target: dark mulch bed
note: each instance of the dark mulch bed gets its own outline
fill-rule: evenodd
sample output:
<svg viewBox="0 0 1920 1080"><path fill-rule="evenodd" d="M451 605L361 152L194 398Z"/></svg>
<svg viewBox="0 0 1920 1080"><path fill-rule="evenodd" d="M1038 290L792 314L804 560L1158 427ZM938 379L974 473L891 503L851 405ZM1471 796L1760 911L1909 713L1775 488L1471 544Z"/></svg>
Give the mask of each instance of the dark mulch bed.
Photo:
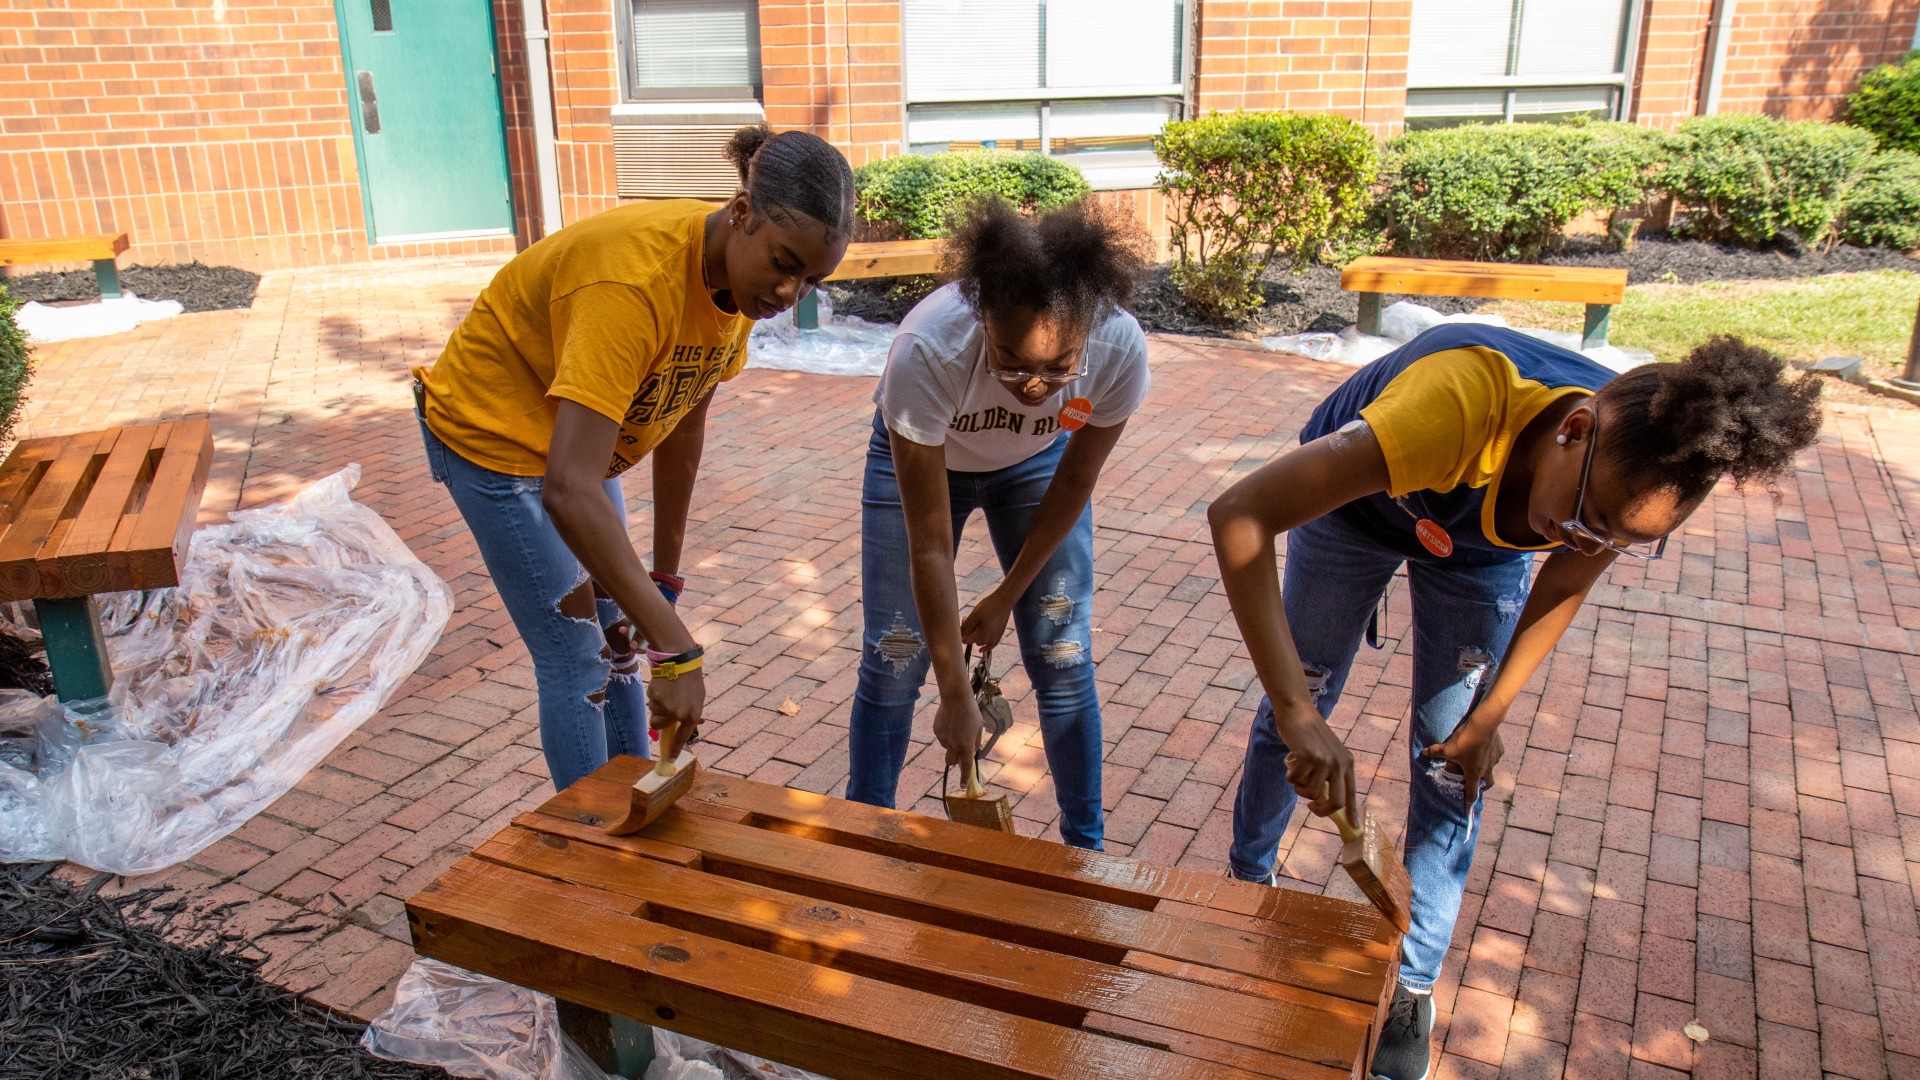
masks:
<svg viewBox="0 0 1920 1080"><path fill-rule="evenodd" d="M442 1070L381 1060L359 1049L360 1025L333 1015L259 979L259 960L244 956L244 944L226 939L190 949L163 939L164 920L186 903L141 893L109 900L95 893L108 874L76 893L49 875L56 863L0 866L0 1077L13 1078L148 1080L257 1077L446 1080Z"/></svg>
<svg viewBox="0 0 1920 1080"><path fill-rule="evenodd" d="M1920 261L1892 249L1837 246L1827 252L1755 251L1655 234L1641 237L1632 252L1608 251L1598 238L1574 238L1541 261L1554 265L1626 267L1632 284L1668 281L1683 283L1717 280L1781 279L1884 269L1920 270ZM1337 331L1357 320L1357 295L1340 290L1338 269L1316 265L1297 275L1283 268L1271 269L1263 283L1266 301L1256 319L1240 326L1223 326L1192 313L1172 286L1168 266L1157 266L1136 294L1133 311L1147 330L1221 337ZM880 322L896 322L911 308L914 296L887 280L828 285L836 311ZM1478 298L1420 297L1417 301L1444 313L1475 311L1489 302Z"/></svg>
<svg viewBox="0 0 1920 1080"><path fill-rule="evenodd" d="M178 300L188 312L249 308L253 302L260 275L234 267L212 266L197 263L123 267L118 274L123 289L145 300ZM97 282L91 269L62 272L44 272L6 278L6 287L18 300L48 303L63 301L90 301L100 299Z"/></svg>

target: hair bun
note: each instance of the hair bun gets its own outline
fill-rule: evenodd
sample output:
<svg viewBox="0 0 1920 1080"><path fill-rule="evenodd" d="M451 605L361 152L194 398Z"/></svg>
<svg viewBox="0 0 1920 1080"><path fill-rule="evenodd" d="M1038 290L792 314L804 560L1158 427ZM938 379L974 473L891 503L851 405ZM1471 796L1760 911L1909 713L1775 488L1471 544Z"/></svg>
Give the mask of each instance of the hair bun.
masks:
<svg viewBox="0 0 1920 1080"><path fill-rule="evenodd" d="M762 123L740 127L730 138L724 152L739 172L743 186L747 185L752 160L762 147L775 136L769 125Z"/></svg>

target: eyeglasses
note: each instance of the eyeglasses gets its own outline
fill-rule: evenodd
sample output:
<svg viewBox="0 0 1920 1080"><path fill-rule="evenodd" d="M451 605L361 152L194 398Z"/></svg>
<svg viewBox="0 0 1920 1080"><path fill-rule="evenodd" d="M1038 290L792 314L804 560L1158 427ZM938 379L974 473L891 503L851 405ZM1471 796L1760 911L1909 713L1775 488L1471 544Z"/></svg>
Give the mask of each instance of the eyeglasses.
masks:
<svg viewBox="0 0 1920 1080"><path fill-rule="evenodd" d="M1592 556L1609 552L1645 560L1656 560L1663 557L1668 538L1663 536L1653 541L1627 542L1613 541L1594 532L1580 520L1593 457L1598 442L1597 416L1589 432L1589 443L1585 454L1572 518L1559 523L1571 542L1563 543L1564 547L1584 555Z"/></svg>
<svg viewBox="0 0 1920 1080"><path fill-rule="evenodd" d="M1081 366L1075 371L1063 373L1059 372L1032 372L994 368L989 363L989 370L994 377L1006 384L1018 384L1036 380L1050 386L1060 386L1069 384L1086 376L1089 370L1083 357Z"/></svg>

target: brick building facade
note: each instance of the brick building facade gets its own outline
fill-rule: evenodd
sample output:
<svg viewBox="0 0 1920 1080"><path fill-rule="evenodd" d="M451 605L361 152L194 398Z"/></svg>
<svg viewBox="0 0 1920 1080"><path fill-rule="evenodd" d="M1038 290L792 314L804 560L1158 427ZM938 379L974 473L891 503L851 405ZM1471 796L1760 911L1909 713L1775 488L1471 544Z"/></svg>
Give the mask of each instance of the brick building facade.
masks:
<svg viewBox="0 0 1920 1080"><path fill-rule="evenodd" d="M808 128L841 147L855 165L900 152L969 145L1040 146L1086 163L1101 192L1161 230L1143 124L1158 116L1269 108L1341 112L1386 138L1410 124L1590 111L1667 129L1708 108L1832 120L1864 70L1902 55L1914 43L1920 0L1635 0L1611 5L1559 0L1565 25L1526 21L1509 0L1053 0L1043 11L1095 13L1075 26L1030 34L1043 69L1085 67L1080 83L1105 79L1118 49L1144 68L1112 93L1045 80L1018 94L986 85L973 105L963 83L976 57L1015 54L1031 0L546 0L554 163L563 222L607 208L635 190L675 121L705 109L684 87L656 95L642 85L650 63L694 71L675 56L649 59L633 42L729 12L755 82L688 126L720 133L739 116L761 115L776 128ZM492 227L407 233L370 227L378 200L366 178L376 104L400 121L406 95L347 62L350 21L374 12L369 51L412 9L384 0L23 0L0 9L0 236L41 237L125 230L134 242L127 261L206 261L262 268L420 255L508 253L542 232L523 0L473 0L469 21L486 23L488 73L502 166ZM1591 86L1561 73L1599 40ZM700 56L701 72L744 61L741 55ZM1100 38L1103 12L1128 33Z"/></svg>

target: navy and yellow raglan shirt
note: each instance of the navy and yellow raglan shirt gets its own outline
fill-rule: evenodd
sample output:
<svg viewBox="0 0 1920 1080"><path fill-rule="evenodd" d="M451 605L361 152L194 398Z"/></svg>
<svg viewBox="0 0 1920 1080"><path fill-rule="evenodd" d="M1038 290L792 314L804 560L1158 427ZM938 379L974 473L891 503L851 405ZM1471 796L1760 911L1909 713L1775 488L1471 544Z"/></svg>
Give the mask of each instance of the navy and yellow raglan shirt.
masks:
<svg viewBox="0 0 1920 1080"><path fill-rule="evenodd" d="M1446 561L1492 563L1557 546L1517 547L1497 537L1494 510L1502 479L1517 436L1551 403L1569 395L1589 396L1615 376L1613 371L1578 354L1508 329L1478 324L1447 324L1429 330L1361 369L1316 408L1300 437L1302 444L1335 431L1357 419L1365 419L1384 453L1389 477L1389 489L1346 504L1333 512L1396 551L1425 560L1434 559L1415 535L1416 522L1428 518L1447 530L1454 549Z"/></svg>

